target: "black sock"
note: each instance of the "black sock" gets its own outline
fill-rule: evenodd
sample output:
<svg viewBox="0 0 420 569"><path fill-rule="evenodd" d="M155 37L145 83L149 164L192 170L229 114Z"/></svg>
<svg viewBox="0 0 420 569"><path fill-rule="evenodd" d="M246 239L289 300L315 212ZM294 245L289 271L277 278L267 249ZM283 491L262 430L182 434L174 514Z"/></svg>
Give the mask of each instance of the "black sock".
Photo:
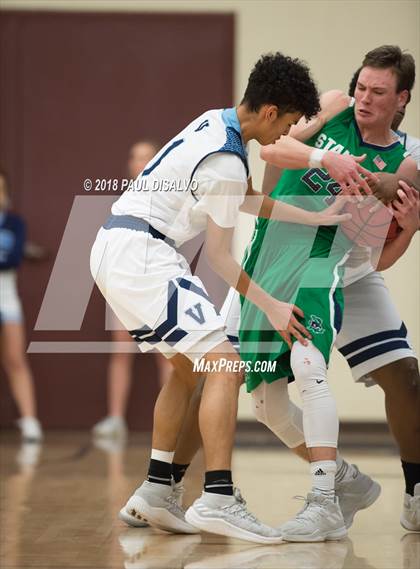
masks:
<svg viewBox="0 0 420 569"><path fill-rule="evenodd" d="M401 460L403 470L405 479L406 489L406 493L412 496L414 495L414 486L418 483L420 483L420 463L411 463Z"/></svg>
<svg viewBox="0 0 420 569"><path fill-rule="evenodd" d="M172 464L154 459L151 459L149 467L147 480L150 482L155 483L166 485L171 485Z"/></svg>
<svg viewBox="0 0 420 569"><path fill-rule="evenodd" d="M181 481L184 476L189 464L182 464L172 463L172 476L174 480L175 483L179 483Z"/></svg>
<svg viewBox="0 0 420 569"><path fill-rule="evenodd" d="M227 495L233 495L233 488L232 475L230 470L220 470L216 471L209 471L205 473L205 483L204 488L205 492L212 493Z"/></svg>

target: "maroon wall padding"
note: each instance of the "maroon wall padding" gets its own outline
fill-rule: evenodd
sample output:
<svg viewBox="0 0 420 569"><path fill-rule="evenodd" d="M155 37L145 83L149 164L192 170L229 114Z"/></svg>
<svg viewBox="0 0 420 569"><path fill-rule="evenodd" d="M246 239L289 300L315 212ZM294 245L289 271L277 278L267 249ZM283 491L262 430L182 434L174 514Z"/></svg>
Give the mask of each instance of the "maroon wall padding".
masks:
<svg viewBox="0 0 420 569"><path fill-rule="evenodd" d="M46 261L24 263L19 276L20 290L25 310L28 341L102 341L110 338L103 330L104 302L96 289L92 295L81 331L34 331L34 327L74 197L85 194L82 185L84 178L124 178L128 148L136 139L149 137L165 143L196 116L208 109L231 106L233 101L233 49L234 17L230 14L131 14L20 12L2 11L0 21L0 164L8 171L15 209L27 220L29 239L48 248L50 255ZM35 380L40 417L45 427L88 427L106 413L106 354L36 354L29 357ZM156 367L154 356L137 356L129 408L129 423L132 428L150 429L153 404L157 394ZM3 373L0 384L0 425L10 425L18 416Z"/></svg>

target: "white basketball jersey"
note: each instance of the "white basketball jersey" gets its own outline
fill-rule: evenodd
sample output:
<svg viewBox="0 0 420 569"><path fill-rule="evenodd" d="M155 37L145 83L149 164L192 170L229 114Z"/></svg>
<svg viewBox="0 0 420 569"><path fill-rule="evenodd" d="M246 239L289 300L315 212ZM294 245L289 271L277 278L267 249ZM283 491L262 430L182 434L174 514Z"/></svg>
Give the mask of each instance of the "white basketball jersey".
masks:
<svg viewBox="0 0 420 569"><path fill-rule="evenodd" d="M236 225L239 208L244 199L247 188L248 166L246 149L243 143L236 108L221 110L213 110L206 112L195 120L165 145L155 157L149 162L132 187L127 190L112 207L112 214L117 215L132 215L146 220L156 229L172 239L179 245L195 236L206 228L207 216L211 216L214 221L222 227L232 227Z"/></svg>

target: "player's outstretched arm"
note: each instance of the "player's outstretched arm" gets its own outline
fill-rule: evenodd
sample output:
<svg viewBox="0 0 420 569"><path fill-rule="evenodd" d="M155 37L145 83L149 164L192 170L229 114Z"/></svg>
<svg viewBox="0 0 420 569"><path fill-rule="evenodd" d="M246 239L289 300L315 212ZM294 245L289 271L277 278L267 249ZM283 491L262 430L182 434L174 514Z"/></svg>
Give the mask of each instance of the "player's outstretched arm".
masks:
<svg viewBox="0 0 420 569"><path fill-rule="evenodd" d="M398 191L398 199L395 199L392 203L395 217L402 230L394 240L386 244L380 253L379 259L376 267L378 271L383 271L391 267L406 251L413 237L420 227L419 213L420 201L419 193L414 188L403 181L399 182L401 187Z"/></svg>
<svg viewBox="0 0 420 569"><path fill-rule="evenodd" d="M235 260L231 253L231 245L234 228L223 228L219 226L208 216L206 236L206 251L210 265L225 281L242 295L246 297L265 313L272 325L280 334L291 348L291 336L295 337L299 342L306 344L305 337L311 338L310 334L295 316L303 317L303 312L296 306L278 300L268 294L254 282Z"/></svg>
<svg viewBox="0 0 420 569"><path fill-rule="evenodd" d="M329 151L319 149L315 149L297 140L290 136L285 136L280 139L274 144L262 147L260 153L261 158L267 162L279 168L300 169L318 167L326 169L330 176L338 182L343 190L348 190L354 195L371 194L373 190L369 187L368 180L372 185L376 180L376 176L360 164L367 157L364 155L360 156L344 155Z"/></svg>
<svg viewBox="0 0 420 569"><path fill-rule="evenodd" d="M336 199L335 203L322 211L318 212L305 210L273 199L261 193L256 191L249 186L247 192L245 199L240 209L242 212L261 217L278 221L300 224L315 226L322 225L335 225L351 219L351 214L339 214L344 205L344 200Z"/></svg>

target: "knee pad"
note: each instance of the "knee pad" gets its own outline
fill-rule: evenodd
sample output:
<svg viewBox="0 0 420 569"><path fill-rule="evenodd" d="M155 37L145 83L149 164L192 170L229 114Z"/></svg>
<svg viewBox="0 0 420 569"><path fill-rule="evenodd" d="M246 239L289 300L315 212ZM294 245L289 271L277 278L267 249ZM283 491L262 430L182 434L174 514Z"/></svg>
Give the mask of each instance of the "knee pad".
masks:
<svg viewBox="0 0 420 569"><path fill-rule="evenodd" d="M252 393L253 411L258 421L266 425L284 444L290 448L294 448L304 443L305 439L303 434L302 415L301 410L292 403L289 399L286 377L269 384L263 381Z"/></svg>
<svg viewBox="0 0 420 569"><path fill-rule="evenodd" d="M325 360L321 352L311 343L306 347L296 341L291 352L291 365L302 401L304 434L307 447L337 447L338 431L338 420L335 402L330 392L327 380L327 372Z"/></svg>

